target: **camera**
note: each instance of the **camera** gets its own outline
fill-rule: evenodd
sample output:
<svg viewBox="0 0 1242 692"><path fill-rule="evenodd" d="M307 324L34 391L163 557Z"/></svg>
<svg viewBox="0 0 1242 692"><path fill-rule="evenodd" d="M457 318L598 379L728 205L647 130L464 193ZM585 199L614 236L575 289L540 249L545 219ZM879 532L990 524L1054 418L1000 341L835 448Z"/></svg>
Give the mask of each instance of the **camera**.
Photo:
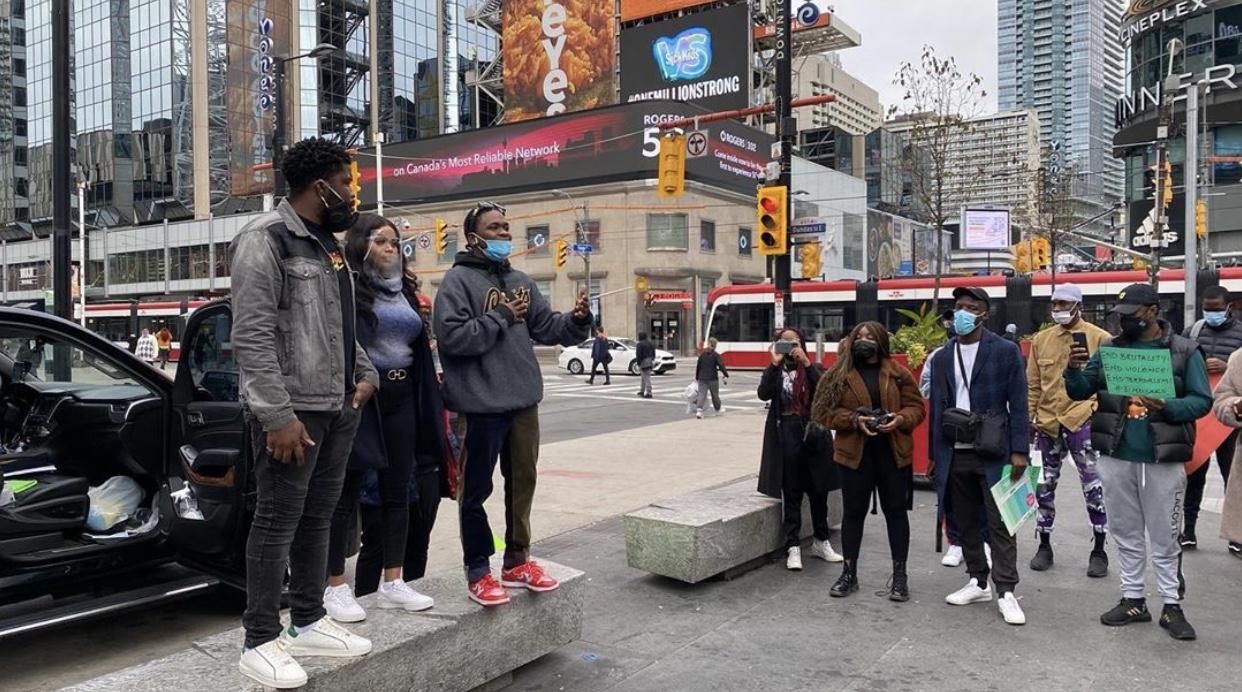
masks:
<svg viewBox="0 0 1242 692"><path fill-rule="evenodd" d="M797 345L794 341L777 341L775 345L775 351L777 355L786 356L790 354Z"/></svg>
<svg viewBox="0 0 1242 692"><path fill-rule="evenodd" d="M893 413L880 409L875 409L872 413L874 420L874 425L877 427L886 425L892 421L894 417Z"/></svg>

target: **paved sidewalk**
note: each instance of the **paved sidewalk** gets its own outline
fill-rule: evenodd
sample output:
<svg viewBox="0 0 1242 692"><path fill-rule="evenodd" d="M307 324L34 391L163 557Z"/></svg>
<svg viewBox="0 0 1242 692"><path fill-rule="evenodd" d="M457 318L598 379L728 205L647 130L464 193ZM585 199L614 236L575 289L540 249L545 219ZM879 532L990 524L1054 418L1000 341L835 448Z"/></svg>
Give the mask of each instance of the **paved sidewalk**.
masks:
<svg viewBox="0 0 1242 692"><path fill-rule="evenodd" d="M882 515L869 515L860 566L861 590L845 600L830 598L828 589L841 567L810 558L803 573L792 573L774 563L735 579L690 586L630 569L625 562L624 535L619 517L551 538L538 546L539 554L586 571L590 581L582 640L519 670L508 690L638 691L869 690L1236 690L1239 643L1242 638L1242 561L1227 555L1222 541L1207 539L1200 550L1185 557L1189 592L1184 608L1201 636L1197 642L1174 642L1154 622L1113 629L1098 624L1098 616L1119 598L1113 546L1113 573L1103 580L1085 577L1090 530L1071 473L1054 543L1058 563L1050 572L1033 573L1026 567L1037 543L1026 530L1019 537L1020 596L1030 623L1024 627L1005 626L993 603L961 607L946 606L942 597L966 581L961 570L942 567L933 549L934 494L916 491L910 566L912 601L895 604L875 594L884 588L890 570ZM1220 515L1205 512L1200 536L1217 536Z"/></svg>

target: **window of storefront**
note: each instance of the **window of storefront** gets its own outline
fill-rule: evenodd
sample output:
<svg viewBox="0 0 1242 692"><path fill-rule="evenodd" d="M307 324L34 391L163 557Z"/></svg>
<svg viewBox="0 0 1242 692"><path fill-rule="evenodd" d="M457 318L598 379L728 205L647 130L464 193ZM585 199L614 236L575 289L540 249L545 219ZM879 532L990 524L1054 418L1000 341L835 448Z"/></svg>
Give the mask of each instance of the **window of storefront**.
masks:
<svg viewBox="0 0 1242 692"><path fill-rule="evenodd" d="M716 252L716 225L714 221L706 220L700 220L700 250L703 252Z"/></svg>
<svg viewBox="0 0 1242 692"><path fill-rule="evenodd" d="M1242 125L1228 125L1215 128L1213 133L1214 153L1220 156L1242 156ZM1230 185L1242 183L1242 164L1221 162L1214 165L1214 177L1216 185ZM1141 174L1139 178L1141 185Z"/></svg>
<svg viewBox="0 0 1242 692"><path fill-rule="evenodd" d="M684 251L688 250L688 216L684 214L662 214L656 213L647 215L647 250L677 250Z"/></svg>
<svg viewBox="0 0 1242 692"><path fill-rule="evenodd" d="M553 280L537 280L534 282L537 289L551 305L552 302Z"/></svg>
<svg viewBox="0 0 1242 692"><path fill-rule="evenodd" d="M586 243L592 246L592 253L599 253L602 248L600 233L600 221L596 219L581 221L575 223L575 227L577 234L573 242L579 242L579 239L585 237Z"/></svg>
<svg viewBox="0 0 1242 692"><path fill-rule="evenodd" d="M526 226L526 247L530 256L546 256L550 254L550 230L548 225L542 225Z"/></svg>

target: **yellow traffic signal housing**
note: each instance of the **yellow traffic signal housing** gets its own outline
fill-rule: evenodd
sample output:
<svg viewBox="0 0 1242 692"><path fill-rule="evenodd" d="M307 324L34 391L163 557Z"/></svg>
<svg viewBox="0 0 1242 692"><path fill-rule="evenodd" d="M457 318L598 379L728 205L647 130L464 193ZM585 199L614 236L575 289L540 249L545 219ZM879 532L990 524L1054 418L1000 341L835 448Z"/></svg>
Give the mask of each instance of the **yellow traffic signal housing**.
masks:
<svg viewBox="0 0 1242 692"><path fill-rule="evenodd" d="M1161 185L1161 190L1160 195L1162 208L1167 209L1172 202L1173 198L1173 184L1171 164L1167 156L1163 163L1160 177Z"/></svg>
<svg viewBox="0 0 1242 692"><path fill-rule="evenodd" d="M435 218L435 244L437 255L441 256L445 254L448 242L446 229L448 224L441 218Z"/></svg>
<svg viewBox="0 0 1242 692"><path fill-rule="evenodd" d="M758 231L758 251L761 256L788 255L787 230L788 188L783 186L768 186L759 189L756 204Z"/></svg>
<svg viewBox="0 0 1242 692"><path fill-rule="evenodd" d="M819 242L801 245L801 275L803 279L814 279L819 277L822 271L822 249Z"/></svg>
<svg viewBox="0 0 1242 692"><path fill-rule="evenodd" d="M554 244L554 257L555 267L559 269L564 267L567 261L569 247L568 242L562 239L557 239Z"/></svg>
<svg viewBox="0 0 1242 692"><path fill-rule="evenodd" d="M1016 271L1020 273L1027 273L1031 271L1031 256L1032 250L1030 241L1023 241L1011 246L1011 250L1014 256L1012 263Z"/></svg>
<svg viewBox="0 0 1242 692"><path fill-rule="evenodd" d="M1050 265L1050 244L1047 238L1035 238L1032 242L1033 255L1032 258L1032 266L1037 269L1041 269Z"/></svg>
<svg viewBox="0 0 1242 692"><path fill-rule="evenodd" d="M658 159L658 180L657 193L660 198L667 198L680 197L684 192L685 166L685 135L679 134L672 134L661 137L660 141Z"/></svg>
<svg viewBox="0 0 1242 692"><path fill-rule="evenodd" d="M1195 231L1198 238L1206 238L1208 232L1207 209L1205 200L1201 199L1196 199L1195 222Z"/></svg>
<svg viewBox="0 0 1242 692"><path fill-rule="evenodd" d="M357 212L361 204L360 191L361 191L360 170L357 160L353 160L350 164L350 175L351 173L350 189L353 196L353 200L352 211Z"/></svg>

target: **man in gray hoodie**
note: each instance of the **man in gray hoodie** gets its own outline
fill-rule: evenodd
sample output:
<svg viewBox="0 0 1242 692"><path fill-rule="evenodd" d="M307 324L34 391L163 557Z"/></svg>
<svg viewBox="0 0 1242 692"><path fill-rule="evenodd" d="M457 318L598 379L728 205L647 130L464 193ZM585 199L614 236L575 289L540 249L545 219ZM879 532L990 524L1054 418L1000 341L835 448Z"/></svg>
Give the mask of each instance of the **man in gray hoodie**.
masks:
<svg viewBox="0 0 1242 692"><path fill-rule="evenodd" d="M574 310L570 314L554 313L531 279L508 263L512 242L503 206L483 201L469 210L462 225L468 249L457 254L435 297L434 326L443 368L445 407L458 413L458 437L463 440L458 487L461 535L470 598L487 607L509 602L504 587L549 591L559 586L529 557L531 508L535 486L539 439L538 405L544 394L541 374L531 343L573 345L584 340L593 321L585 292L580 294ZM505 480L506 546L500 584L492 575L489 562L495 544L483 505L491 494L493 473L498 457Z"/></svg>

